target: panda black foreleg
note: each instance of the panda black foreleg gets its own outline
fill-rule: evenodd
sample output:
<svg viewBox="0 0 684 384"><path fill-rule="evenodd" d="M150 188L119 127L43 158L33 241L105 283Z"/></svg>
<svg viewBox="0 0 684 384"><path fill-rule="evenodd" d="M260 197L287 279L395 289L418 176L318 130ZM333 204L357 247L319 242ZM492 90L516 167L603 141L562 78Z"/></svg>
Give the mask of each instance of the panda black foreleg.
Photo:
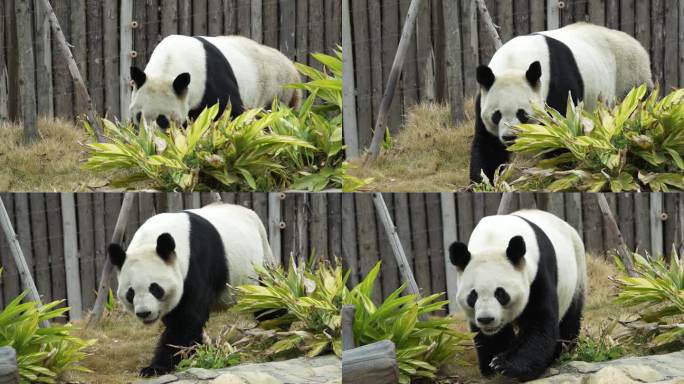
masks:
<svg viewBox="0 0 684 384"><path fill-rule="evenodd" d="M490 366L497 372L509 377L524 381L535 379L542 375L553 361L559 335L557 307L531 307L528 303L528 307L519 320L519 331L514 343L504 352L494 357Z"/></svg>
<svg viewBox="0 0 684 384"><path fill-rule="evenodd" d="M496 170L499 166L510 161L510 155L505 146L501 143L499 139L487 131L486 127L480 116L480 96L478 96L475 103L476 107L476 122L473 140L471 147L470 172L470 182L482 182L481 171L493 182L493 177Z"/></svg>
<svg viewBox="0 0 684 384"><path fill-rule="evenodd" d="M480 371L483 376L490 376L496 373L490 365L493 358L497 355L505 351L514 340L515 338L515 334L511 325L506 326L498 333L494 335L486 335L479 331L477 327L471 324L471 331L476 332L476 336L474 338Z"/></svg>
<svg viewBox="0 0 684 384"><path fill-rule="evenodd" d="M202 342L202 334L203 328L209 317L209 311L188 312L178 311L178 307L163 319L166 326L159 340L150 366L142 369L140 375L144 377L154 376L167 373L173 371L176 365L180 362L181 358L178 347L189 347Z"/></svg>

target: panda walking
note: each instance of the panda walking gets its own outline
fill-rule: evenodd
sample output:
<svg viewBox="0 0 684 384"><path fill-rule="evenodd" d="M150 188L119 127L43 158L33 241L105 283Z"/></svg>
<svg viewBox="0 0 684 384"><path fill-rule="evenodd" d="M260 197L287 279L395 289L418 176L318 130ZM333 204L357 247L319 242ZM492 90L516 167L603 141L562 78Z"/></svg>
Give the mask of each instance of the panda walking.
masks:
<svg viewBox="0 0 684 384"><path fill-rule="evenodd" d="M253 211L238 205L216 203L203 208L173 213L162 213L149 218L135 233L126 251L118 244L110 244L108 250L109 258L118 271L118 283L117 296L127 309L146 325L161 320L166 327L158 342L151 364L140 372L141 376L152 376L170 372L180 360L177 347L188 347L202 342L202 330L209 317L210 309L222 300L226 290L226 284L236 285L248 283L257 276L253 266L264 264L273 260L265 229L258 215Z"/></svg>
<svg viewBox="0 0 684 384"><path fill-rule="evenodd" d="M182 125L188 118L194 119L206 108L218 103L220 107L219 116L230 105L232 117L239 116L245 109L269 107L276 97L286 105L297 107L301 100L301 91L285 87L289 84L302 82L294 63L277 50L240 36L196 37L172 35L165 38L156 46L144 71L136 67L131 67L130 72L134 85L129 111L137 124L144 118L146 122L167 130L172 120Z"/></svg>
<svg viewBox="0 0 684 384"><path fill-rule="evenodd" d="M457 303L464 312L474 333L480 371L485 377L497 373L523 381L540 377L560 354L564 343L574 344L579 334L587 278L584 245L578 233L568 223L549 213L537 210L522 210L509 215L486 216L477 224L467 244L455 241L449 248L450 259L457 270Z"/></svg>
<svg viewBox="0 0 684 384"><path fill-rule="evenodd" d="M509 152L505 149L516 141L515 125L527 123L533 111L532 104L542 106L546 104L564 114L566 110L569 94L575 104L583 100L586 110L593 111L600 99L611 103L615 98L624 96L632 88L646 84L653 87L649 54L636 39L623 32L582 22L557 29L514 38L497 50L488 66L479 66L476 74L480 89L476 102L476 125L471 151L470 178L472 182L480 182L482 171L491 181L498 166L509 162Z"/></svg>

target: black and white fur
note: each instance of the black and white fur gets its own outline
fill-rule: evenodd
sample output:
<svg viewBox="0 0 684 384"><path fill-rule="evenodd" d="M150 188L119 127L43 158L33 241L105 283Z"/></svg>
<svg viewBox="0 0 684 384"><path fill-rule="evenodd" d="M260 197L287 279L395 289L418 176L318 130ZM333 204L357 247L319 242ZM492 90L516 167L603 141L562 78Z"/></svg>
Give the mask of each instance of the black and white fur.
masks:
<svg viewBox="0 0 684 384"><path fill-rule="evenodd" d="M226 289L226 284L237 285L251 282L256 275L253 267L273 260L264 227L256 213L244 207L217 203L198 209L156 215L147 220L135 233L126 251L118 244L110 244L108 251L111 263L119 269L117 295L120 301L145 324L151 324L160 319L166 327L160 338L151 364L139 372L143 376L152 376L172 371L179 360L176 346L185 347L202 342L202 330L208 319L210 310L214 305L220 303Z"/></svg>
<svg viewBox="0 0 684 384"><path fill-rule="evenodd" d="M544 103L564 114L566 110L569 94L575 104L581 100L589 111L594 110L600 99L612 103L615 98L624 96L630 89L643 84L653 86L649 55L636 39L623 32L581 22L563 28L514 38L497 50L488 66L480 66L477 70L477 80L480 85L480 91L476 103L476 124L471 153L470 178L472 182L481 182L481 170L491 180L497 168L501 165L509 162L509 152L505 149L516 141L515 125L526 123L533 112L533 105L543 106Z"/></svg>
<svg viewBox="0 0 684 384"><path fill-rule="evenodd" d="M481 220L472 233L467 246L459 242L452 243L449 250L451 262L456 266L458 287L457 302L471 324L472 331L476 332L475 341L481 374L488 376L497 373L523 381L539 377L561 353L563 341L572 345L579 335L586 280L586 263L583 243L577 232L569 224L549 213L537 210L522 210L509 215L488 216Z"/></svg>
<svg viewBox="0 0 684 384"><path fill-rule="evenodd" d="M294 107L299 106L302 91L284 87L289 84L302 82L292 61L277 50L240 36L198 37L172 35L163 39L156 47L144 71L131 66L131 78L135 84L129 109L137 124L144 117L145 121L162 129L168 128L172 120L183 124L188 117L194 119L207 107L220 103L220 115L229 103L232 117L240 115L245 109L269 107L275 98L279 98L284 104Z"/></svg>

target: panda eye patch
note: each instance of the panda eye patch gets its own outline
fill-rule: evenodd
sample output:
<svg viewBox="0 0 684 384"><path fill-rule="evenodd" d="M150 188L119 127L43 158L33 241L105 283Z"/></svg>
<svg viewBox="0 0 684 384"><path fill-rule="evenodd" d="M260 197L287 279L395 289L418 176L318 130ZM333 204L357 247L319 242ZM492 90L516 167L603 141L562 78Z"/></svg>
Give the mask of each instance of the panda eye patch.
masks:
<svg viewBox="0 0 684 384"><path fill-rule="evenodd" d="M133 301L135 294L134 290L131 288L130 287L127 291L126 296L125 296L127 301L132 304L133 304Z"/></svg>
<svg viewBox="0 0 684 384"><path fill-rule="evenodd" d="M519 109L516 114L516 116L520 123L527 123L529 120L529 116L525 110L521 109Z"/></svg>
<svg viewBox="0 0 684 384"><path fill-rule="evenodd" d="M139 112L135 115L135 119L136 123L140 123L140 122L142 118L142 114L143 113Z"/></svg>
<svg viewBox="0 0 684 384"><path fill-rule="evenodd" d="M161 300L165 293L164 289L156 283L152 283L149 288L149 291L156 299Z"/></svg>
<svg viewBox="0 0 684 384"><path fill-rule="evenodd" d="M503 288L499 287L495 290L495 292L494 296L500 304L504 306L508 304L510 301L510 295Z"/></svg>
<svg viewBox="0 0 684 384"><path fill-rule="evenodd" d="M498 125L502 118L502 116L501 112L497 110L492 116L492 122L497 125Z"/></svg>
<svg viewBox="0 0 684 384"><path fill-rule="evenodd" d="M156 120L157 125L162 129L166 129L168 128L170 124L168 119L163 115L159 115Z"/></svg>
<svg viewBox="0 0 684 384"><path fill-rule="evenodd" d="M469 307L470 306L472 309L475 306L478 296L477 292L475 290L471 290L471 291L468 296L466 301Z"/></svg>

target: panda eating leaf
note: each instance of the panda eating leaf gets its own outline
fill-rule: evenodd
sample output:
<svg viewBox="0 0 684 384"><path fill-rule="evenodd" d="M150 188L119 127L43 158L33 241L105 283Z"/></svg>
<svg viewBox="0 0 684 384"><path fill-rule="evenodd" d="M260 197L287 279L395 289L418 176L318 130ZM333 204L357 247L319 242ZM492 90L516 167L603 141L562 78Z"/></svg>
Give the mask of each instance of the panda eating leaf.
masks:
<svg viewBox="0 0 684 384"><path fill-rule="evenodd" d="M299 74L292 61L276 50L240 36L198 37L172 35L165 38L156 46L144 71L136 67L131 67L130 74L134 87L129 111L135 123L139 124L142 120L163 130L167 129L173 122L184 124L188 118L194 119L206 108L219 103L219 116L229 106L233 117L240 115L245 109L269 107L275 98L292 107L297 107L301 100L301 91L285 87L289 84L301 82Z"/></svg>
<svg viewBox="0 0 684 384"><path fill-rule="evenodd" d="M472 331L476 333L475 342L481 374L487 376L497 373L523 381L531 380L541 376L560 354L564 343L574 344L579 334L586 282L586 263L583 243L577 232L569 224L549 213L537 210L523 210L512 214L485 217L476 225L467 245L457 241L449 247L450 260L457 270L457 302L469 321Z"/></svg>
<svg viewBox="0 0 684 384"><path fill-rule="evenodd" d="M179 347L188 347L202 342L202 330L209 317L210 309L221 303L228 283L234 286L253 282L256 277L254 267L272 261L272 256L263 224L255 212L241 206L217 203L202 208L175 213L162 213L149 218L136 232L126 250L118 244L110 244L108 251L110 260L118 271L118 283L117 296L127 309L146 325L161 320L165 327L157 346L151 364L140 371L141 376L147 377L171 372L180 360Z"/></svg>
<svg viewBox="0 0 684 384"><path fill-rule="evenodd" d="M472 182L481 182L483 172L491 181L497 168L511 160L507 148L515 142L517 134L515 126L529 122L534 105L542 108L545 104L564 114L566 110L569 95L575 104L583 100L586 110L592 111L600 100L612 101L627 94L633 88L644 84L653 87L649 55L636 39L623 32L581 22L560 29L516 37L504 44L493 56L488 66L477 67L476 76L480 89L476 102L476 125L471 149L470 178Z"/></svg>

